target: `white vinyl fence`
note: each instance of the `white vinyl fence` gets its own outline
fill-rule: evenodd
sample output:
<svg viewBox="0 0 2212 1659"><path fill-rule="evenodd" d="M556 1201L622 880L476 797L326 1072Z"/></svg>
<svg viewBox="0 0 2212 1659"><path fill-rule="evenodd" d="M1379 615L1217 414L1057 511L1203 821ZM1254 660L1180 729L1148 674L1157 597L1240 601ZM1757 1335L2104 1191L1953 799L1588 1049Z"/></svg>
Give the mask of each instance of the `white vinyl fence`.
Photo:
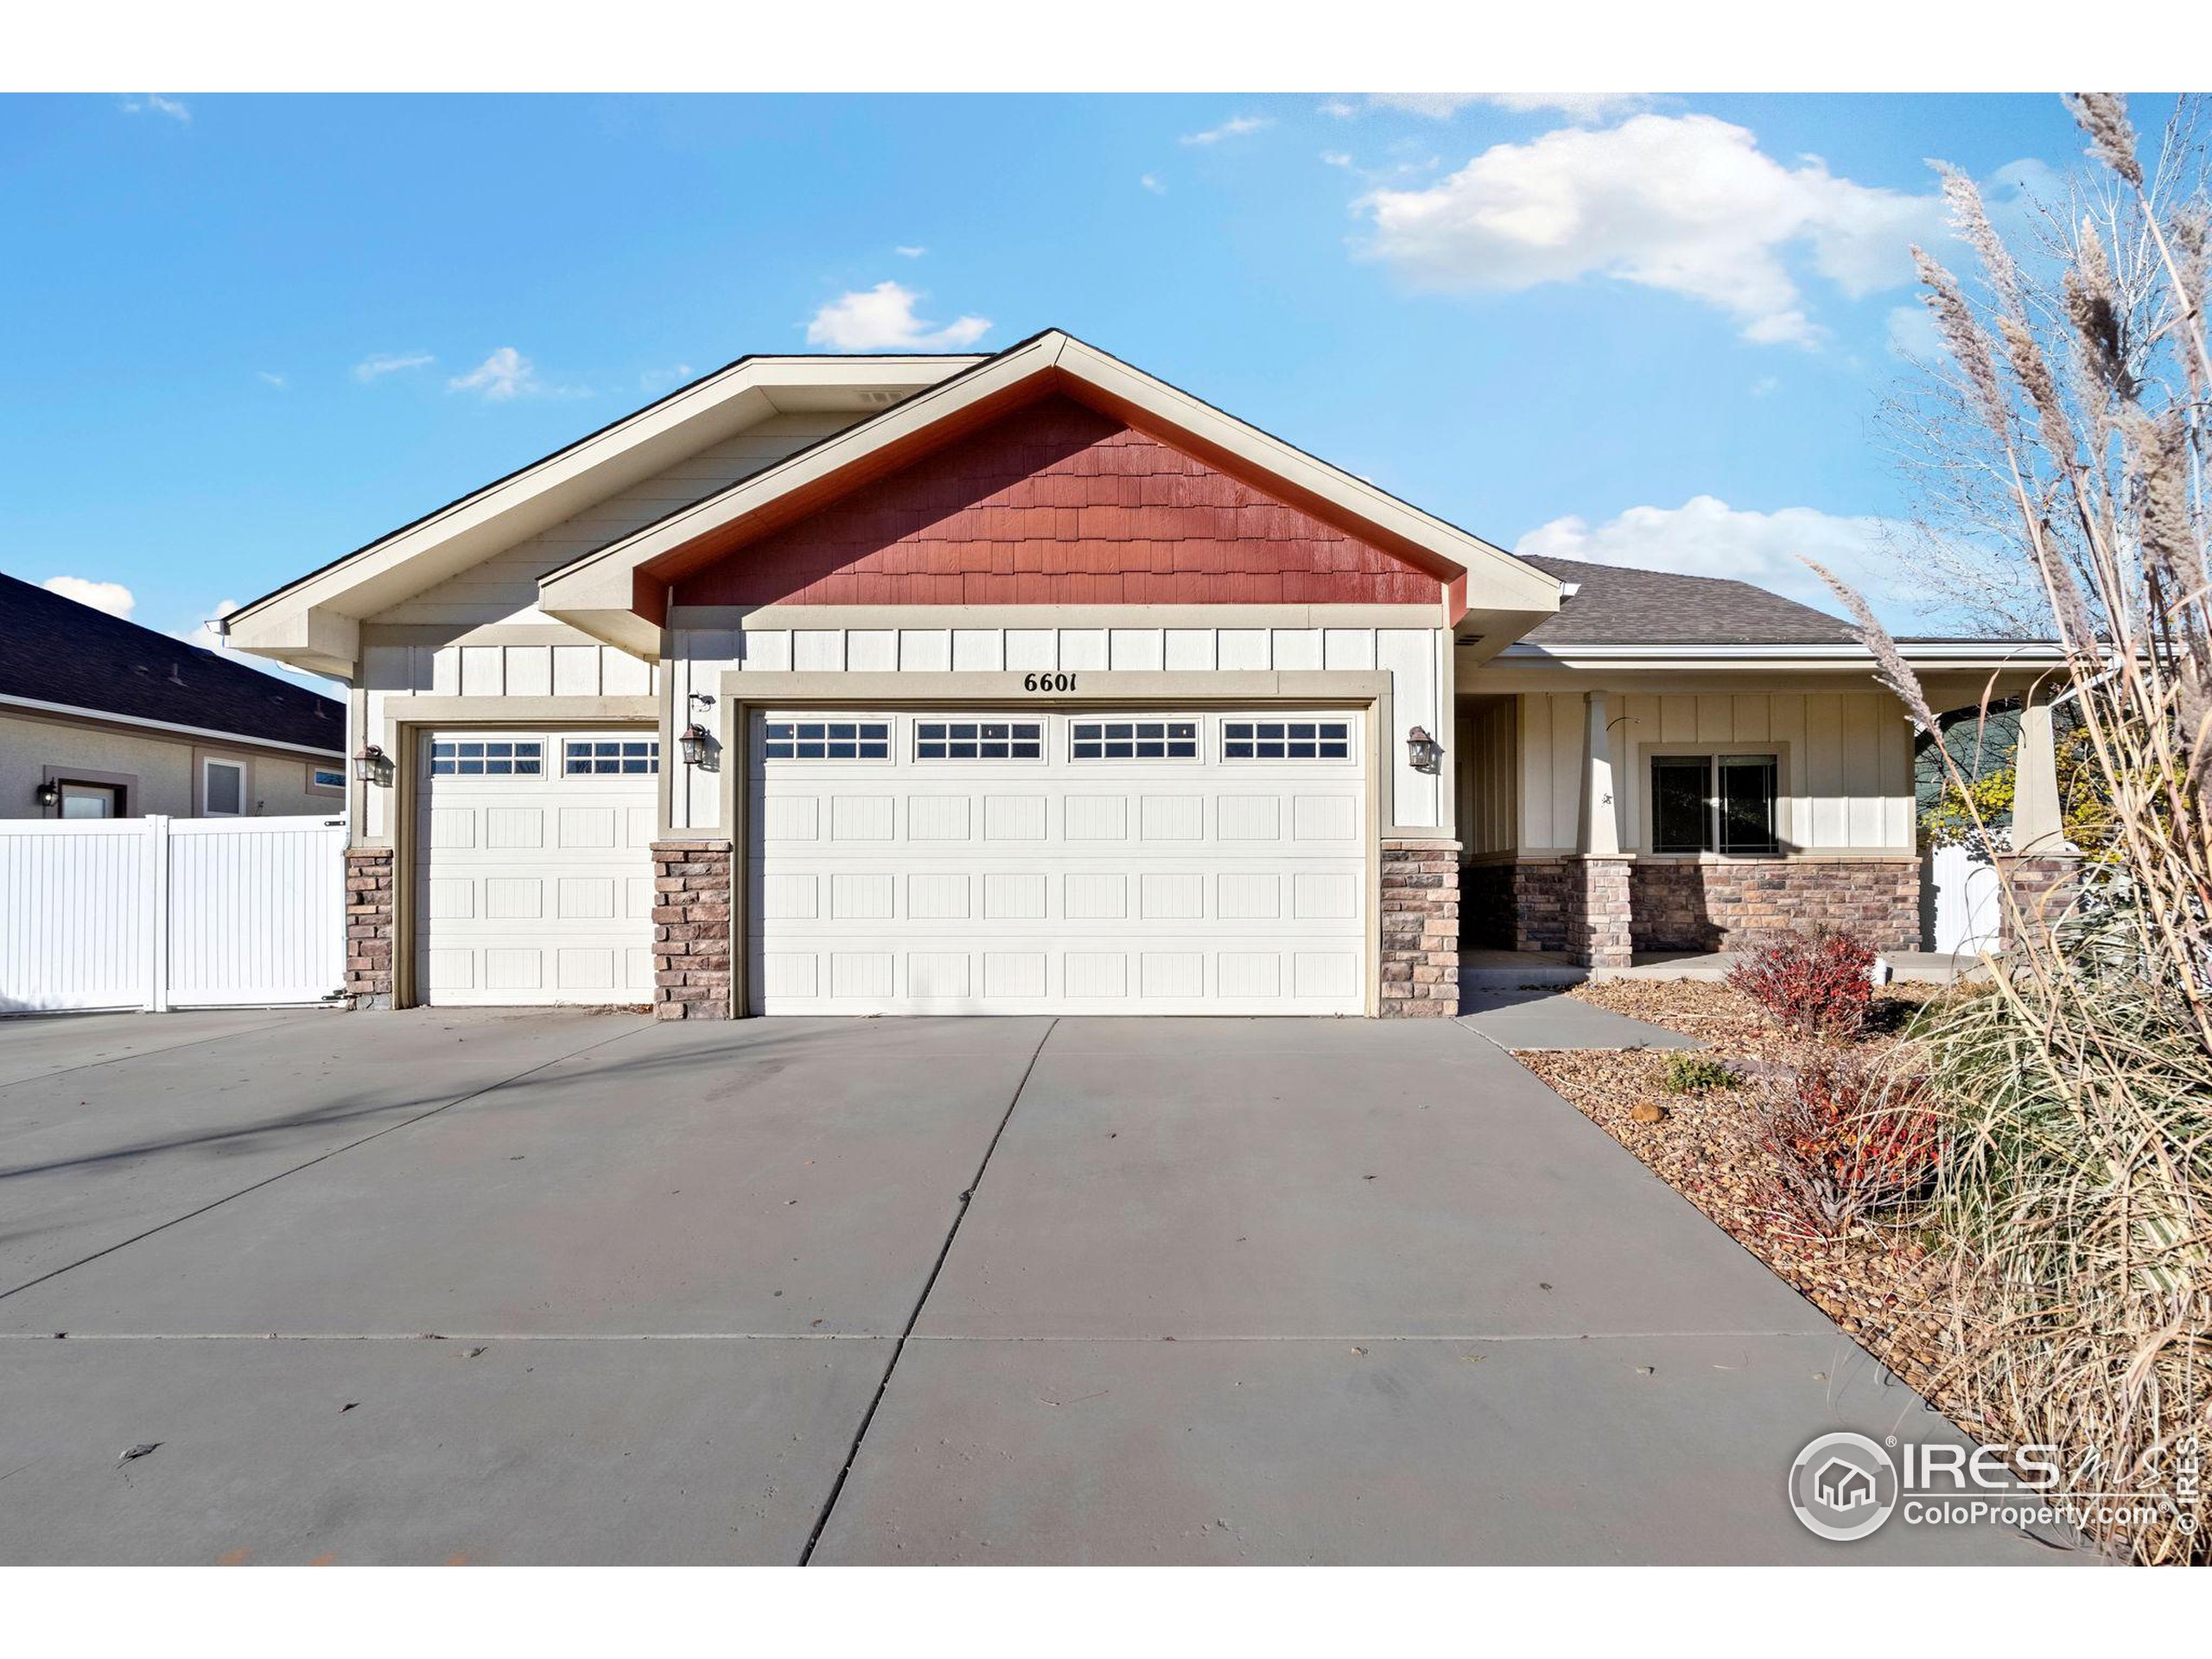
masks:
<svg viewBox="0 0 2212 1659"><path fill-rule="evenodd" d="M0 821L0 1014L60 1010L178 1008L321 1002L340 995L345 975L344 822L302 817L178 821L159 816L137 820Z"/></svg>
<svg viewBox="0 0 2212 1659"><path fill-rule="evenodd" d="M1986 855L1961 844L1940 846L1929 855L1929 877L1933 889L1933 925L1930 948L1940 952L1971 954L1978 950L1997 950L2001 925L2001 891L1999 875Z"/></svg>

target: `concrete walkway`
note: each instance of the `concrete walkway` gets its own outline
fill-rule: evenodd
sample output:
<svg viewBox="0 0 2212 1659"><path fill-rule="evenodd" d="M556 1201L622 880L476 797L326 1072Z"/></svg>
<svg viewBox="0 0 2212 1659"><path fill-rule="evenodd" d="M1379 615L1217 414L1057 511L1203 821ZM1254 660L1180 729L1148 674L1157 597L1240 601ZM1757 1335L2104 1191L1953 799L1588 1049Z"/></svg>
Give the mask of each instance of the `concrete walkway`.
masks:
<svg viewBox="0 0 2212 1659"><path fill-rule="evenodd" d="M1703 1044L1682 1033L1617 1013L1555 989L1479 990L1462 995L1460 1022L1508 1051L1665 1049L1702 1047Z"/></svg>
<svg viewBox="0 0 2212 1659"><path fill-rule="evenodd" d="M1812 1538L1782 1500L1790 1459L1821 1431L1947 1431L1839 1331L1498 1049L1454 1022L932 1020L656 1026L630 1014L143 1016L142 1031L67 1021L1 1025L0 1230L0 1562L948 1562L2031 1561L2054 1558L2010 1533L1897 1527L1848 1547Z"/></svg>

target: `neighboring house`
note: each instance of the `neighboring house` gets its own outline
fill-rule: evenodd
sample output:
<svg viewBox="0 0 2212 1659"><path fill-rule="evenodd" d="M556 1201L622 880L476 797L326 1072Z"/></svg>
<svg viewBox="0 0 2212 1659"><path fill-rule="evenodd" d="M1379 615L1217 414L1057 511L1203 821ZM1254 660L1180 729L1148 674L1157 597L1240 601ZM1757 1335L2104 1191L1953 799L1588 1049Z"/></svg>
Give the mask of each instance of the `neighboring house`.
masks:
<svg viewBox="0 0 2212 1659"><path fill-rule="evenodd" d="M346 809L345 706L333 699L7 575L0 575L0 818L201 817L341 814Z"/></svg>
<svg viewBox="0 0 2212 1659"><path fill-rule="evenodd" d="M362 1002L654 1001L660 1014L975 1012L1450 1014L1465 904L1468 934L1611 963L1640 942L1729 941L1775 921L1849 920L1890 945L1914 942L1911 735L1843 624L1743 585L1519 559L1065 334L1051 331L992 356L747 358L232 614L234 644L347 680L355 751L352 990ZM2008 648L1967 643L1913 646L1939 695L1970 702Z"/></svg>

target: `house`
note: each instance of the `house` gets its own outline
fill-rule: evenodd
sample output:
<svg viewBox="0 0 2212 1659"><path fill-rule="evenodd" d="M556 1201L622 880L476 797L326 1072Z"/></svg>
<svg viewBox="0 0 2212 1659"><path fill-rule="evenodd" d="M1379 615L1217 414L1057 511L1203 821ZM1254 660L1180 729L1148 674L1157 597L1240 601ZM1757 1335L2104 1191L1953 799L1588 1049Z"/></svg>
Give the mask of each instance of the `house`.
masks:
<svg viewBox="0 0 2212 1659"><path fill-rule="evenodd" d="M1872 1473L1840 1457L1832 1458L1815 1475L1814 1485L1816 1497L1831 1510L1843 1514L1878 1502L1876 1482Z"/></svg>
<svg viewBox="0 0 2212 1659"><path fill-rule="evenodd" d="M336 700L7 575L0 575L0 818L207 817L340 814L346 810L345 708Z"/></svg>
<svg viewBox="0 0 2212 1659"><path fill-rule="evenodd" d="M1836 918L1899 944L1917 931L1911 734L1861 645L1836 620L1742 585L1521 559L1056 330L988 356L747 357L233 613L237 645L347 680L353 738L353 993L366 1004L652 1001L663 1014L1030 1012L1441 1014L1454 1011L1461 934L1609 963L1646 944L1735 941L1771 924ZM1961 702L2033 677L2002 645L1929 642L1912 646L1940 693Z"/></svg>

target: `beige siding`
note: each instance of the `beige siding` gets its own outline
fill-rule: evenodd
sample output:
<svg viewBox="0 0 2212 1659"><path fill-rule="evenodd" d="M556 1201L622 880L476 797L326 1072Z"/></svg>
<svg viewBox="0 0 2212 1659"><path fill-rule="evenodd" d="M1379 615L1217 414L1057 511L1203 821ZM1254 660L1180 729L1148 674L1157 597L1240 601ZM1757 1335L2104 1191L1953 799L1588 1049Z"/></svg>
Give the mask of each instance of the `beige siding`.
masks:
<svg viewBox="0 0 2212 1659"><path fill-rule="evenodd" d="M1518 727L1516 702L1510 698L1486 698L1471 701L1459 726L1458 781L1461 798L1457 823L1465 851L1471 855L1509 852L1515 849L1518 781L1517 749Z"/></svg>
<svg viewBox="0 0 2212 1659"><path fill-rule="evenodd" d="M1786 846L1801 852L1910 852L1914 845L1912 737L1897 702L1885 692L1771 692L1712 695L1615 694L1611 708L1624 850L1644 846L1649 757L1672 748L1775 753L1780 756L1783 794L1781 833ZM1575 840L1583 728L1583 696L1580 692L1521 698L1521 848L1532 853L1571 849Z"/></svg>
<svg viewBox="0 0 2212 1659"><path fill-rule="evenodd" d="M485 624L535 619L538 580L546 573L732 484L859 419L852 412L774 416L729 439L709 448L375 617L364 620L378 623Z"/></svg>
<svg viewBox="0 0 2212 1659"><path fill-rule="evenodd" d="M1452 726L1440 705L1446 635L1436 629L993 628L906 628L896 632L895 665L888 631L674 629L669 670L678 709L693 690L712 693L728 670L931 672L950 671L1122 671L1344 669L1387 671L1391 677L1393 730L1383 733L1381 772L1389 779L1386 804L1395 828L1433 828L1443 823L1440 779L1408 766L1404 735L1413 725L1448 734ZM713 772L692 770L671 798L676 828L711 829L719 817L719 778Z"/></svg>
<svg viewBox="0 0 2212 1659"><path fill-rule="evenodd" d="M126 779L128 815L195 816L198 757L239 760L247 766L247 797L250 816L340 816L346 807L343 796L310 791L308 760L238 749L214 740L103 728L0 714L0 818L48 817L34 796L50 768ZM334 757L323 766L340 764Z"/></svg>

